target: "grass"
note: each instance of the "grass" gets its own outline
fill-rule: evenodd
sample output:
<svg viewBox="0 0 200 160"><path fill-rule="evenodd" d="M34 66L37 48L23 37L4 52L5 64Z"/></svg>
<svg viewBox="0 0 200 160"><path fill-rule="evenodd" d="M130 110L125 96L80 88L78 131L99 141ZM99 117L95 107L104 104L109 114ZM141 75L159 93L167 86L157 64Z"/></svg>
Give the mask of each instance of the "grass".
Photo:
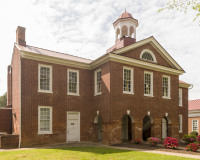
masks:
<svg viewBox="0 0 200 160"><path fill-rule="evenodd" d="M123 150L119 149L115 149L99 147L68 147L66 148L46 149L35 149L29 150L9 151L4 151L0 152L0 160L19 160L23 159L32 160L53 160L80 160L78 159L85 160L129 160L133 159L138 160L168 160L187 160L191 158L187 158L172 156L157 154L140 152L136 151Z"/></svg>

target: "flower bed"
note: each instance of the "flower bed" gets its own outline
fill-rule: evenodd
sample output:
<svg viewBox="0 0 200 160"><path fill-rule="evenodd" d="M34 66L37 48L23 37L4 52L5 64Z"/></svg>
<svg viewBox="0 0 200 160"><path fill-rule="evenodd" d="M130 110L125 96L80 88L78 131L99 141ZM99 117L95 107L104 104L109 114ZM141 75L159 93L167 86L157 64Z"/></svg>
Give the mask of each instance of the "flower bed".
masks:
<svg viewBox="0 0 200 160"><path fill-rule="evenodd" d="M163 145L167 148L173 149L178 148L179 144L178 140L176 138L168 137L163 141Z"/></svg>
<svg viewBox="0 0 200 160"><path fill-rule="evenodd" d="M199 146L198 144L194 143L190 143L190 145L189 143L185 149L186 150L190 151L194 151L194 152L198 150Z"/></svg>
<svg viewBox="0 0 200 160"><path fill-rule="evenodd" d="M150 145L155 146L159 143L159 139L155 137L151 137L149 138L148 139L148 144L152 144Z"/></svg>

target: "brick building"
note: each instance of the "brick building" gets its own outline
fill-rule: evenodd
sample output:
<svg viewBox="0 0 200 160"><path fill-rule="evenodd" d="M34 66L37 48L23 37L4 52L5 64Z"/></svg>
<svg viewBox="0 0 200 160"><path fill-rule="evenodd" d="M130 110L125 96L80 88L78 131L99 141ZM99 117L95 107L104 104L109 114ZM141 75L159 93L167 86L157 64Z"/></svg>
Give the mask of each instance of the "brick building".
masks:
<svg viewBox="0 0 200 160"><path fill-rule="evenodd" d="M107 53L95 60L91 60L52 51L31 46L26 44L25 35L25 28L21 27L17 28L13 54L11 65L8 68L8 105L12 105L12 132L19 134L19 144L22 146L27 146L39 144L75 141L102 141L102 143L111 144L120 143L123 141L130 141L137 138L145 140L151 136L163 139L169 136L179 138L188 133L188 88L190 85L178 80L179 76L185 72L157 41L153 36L140 41L136 42L136 29L138 25L138 21L125 11L113 24L116 35L115 45L106 51Z"/></svg>
<svg viewBox="0 0 200 160"><path fill-rule="evenodd" d="M198 131L196 132L200 133L200 99L196 99L198 100L190 100L188 103L188 133L189 133L193 131Z"/></svg>

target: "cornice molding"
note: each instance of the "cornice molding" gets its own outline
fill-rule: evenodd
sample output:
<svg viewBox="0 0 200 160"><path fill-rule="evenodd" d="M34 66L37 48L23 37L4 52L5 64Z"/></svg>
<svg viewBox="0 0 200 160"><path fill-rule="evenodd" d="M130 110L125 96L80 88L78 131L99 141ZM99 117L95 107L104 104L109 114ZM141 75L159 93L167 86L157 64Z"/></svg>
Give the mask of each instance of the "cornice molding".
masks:
<svg viewBox="0 0 200 160"><path fill-rule="evenodd" d="M179 87L186 88L188 88L193 85L189 84L179 82Z"/></svg>

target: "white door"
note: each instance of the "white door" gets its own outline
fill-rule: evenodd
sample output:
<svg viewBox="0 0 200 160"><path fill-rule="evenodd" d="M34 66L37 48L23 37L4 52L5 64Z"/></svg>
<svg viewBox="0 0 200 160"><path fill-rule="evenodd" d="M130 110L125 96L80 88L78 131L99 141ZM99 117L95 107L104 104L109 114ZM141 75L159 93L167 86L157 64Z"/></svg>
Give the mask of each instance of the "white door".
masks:
<svg viewBox="0 0 200 160"><path fill-rule="evenodd" d="M79 113L68 113L67 116L67 140L68 142L79 141L80 134L79 131L80 126L79 121Z"/></svg>
<svg viewBox="0 0 200 160"><path fill-rule="evenodd" d="M165 118L162 118L162 139L165 139L167 136L167 122Z"/></svg>

